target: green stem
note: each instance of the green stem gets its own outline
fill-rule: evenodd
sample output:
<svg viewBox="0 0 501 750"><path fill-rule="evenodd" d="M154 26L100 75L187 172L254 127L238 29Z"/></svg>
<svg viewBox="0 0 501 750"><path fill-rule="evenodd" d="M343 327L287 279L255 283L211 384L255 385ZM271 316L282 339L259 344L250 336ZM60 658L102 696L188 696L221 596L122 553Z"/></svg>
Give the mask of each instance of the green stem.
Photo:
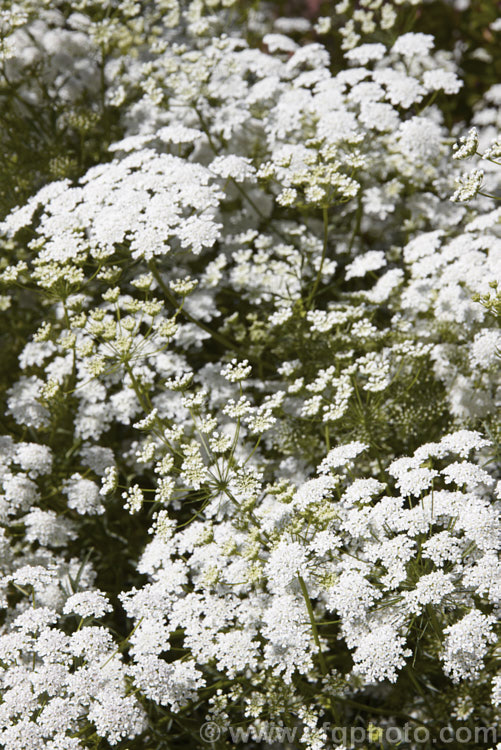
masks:
<svg viewBox="0 0 501 750"><path fill-rule="evenodd" d="M350 253L353 247L355 240L359 233L360 228L363 214L363 208L362 197L359 192L357 208L355 217L355 221L348 249Z"/></svg>
<svg viewBox="0 0 501 750"><path fill-rule="evenodd" d="M315 281L307 300L306 307L310 306L315 296L321 280L323 268L327 252L328 240L328 206L324 206L322 209L323 223L323 249L319 267Z"/></svg>
<svg viewBox="0 0 501 750"><path fill-rule="evenodd" d="M125 363L125 368L131 380L132 386L135 393L145 414L148 414L152 409L151 403L149 401L148 395L143 393L143 391L137 379L133 373L132 369L129 363Z"/></svg>
<svg viewBox="0 0 501 750"><path fill-rule="evenodd" d="M501 196L498 196L494 195L481 191L479 191L478 194L483 196L486 197L490 198L494 200L501 201Z"/></svg>
<svg viewBox="0 0 501 750"><path fill-rule="evenodd" d="M121 653L132 636L139 627L145 617L141 617L132 630L128 636L122 641L118 647L104 663L99 667L102 669L119 653Z"/></svg>
<svg viewBox="0 0 501 750"><path fill-rule="evenodd" d="M314 614L312 605L305 582L301 575L298 574L298 578L302 594L305 601L311 625L313 637L318 650L319 661L321 669L323 675L327 674L327 667L322 650L317 625Z"/></svg>

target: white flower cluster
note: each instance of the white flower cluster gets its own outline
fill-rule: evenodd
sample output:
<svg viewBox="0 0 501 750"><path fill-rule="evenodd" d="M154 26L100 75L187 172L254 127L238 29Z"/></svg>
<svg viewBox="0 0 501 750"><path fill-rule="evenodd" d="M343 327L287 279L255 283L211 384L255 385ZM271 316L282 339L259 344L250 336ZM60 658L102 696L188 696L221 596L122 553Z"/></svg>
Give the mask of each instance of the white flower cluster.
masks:
<svg viewBox="0 0 501 750"><path fill-rule="evenodd" d="M437 728L452 720L499 722L499 613L501 604L500 353L501 210L494 207L501 182L499 84L488 89L467 123L451 126L455 98L463 85L460 52L440 49L418 20L437 4L421 3L414 30L398 35L415 0L345 0L317 20L277 17L271 6L223 0L55 0L18 0L9 17L0 12L4 112L32 118L43 109L37 138L74 149L72 169L33 174L33 185L23 177L0 224L1 337L11 341L0 377L5 400L5 428L0 438L0 743L7 750L96 750L111 746L140 750L200 742L193 734L207 719L223 727L245 725L256 738L268 721L302 728L300 748L335 748L321 725L404 721ZM463 159L475 161L468 177L460 172Z"/></svg>

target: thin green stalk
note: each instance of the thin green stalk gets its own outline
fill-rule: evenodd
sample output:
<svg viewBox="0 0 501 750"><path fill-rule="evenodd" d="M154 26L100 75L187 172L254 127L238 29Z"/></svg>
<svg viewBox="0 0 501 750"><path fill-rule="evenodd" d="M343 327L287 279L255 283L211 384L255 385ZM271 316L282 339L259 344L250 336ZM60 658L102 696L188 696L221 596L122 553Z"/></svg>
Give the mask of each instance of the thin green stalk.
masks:
<svg viewBox="0 0 501 750"><path fill-rule="evenodd" d="M100 667L102 670L119 652L120 654L132 636L139 627L145 617L141 617L140 619L127 637L122 641L118 647L104 663Z"/></svg>
<svg viewBox="0 0 501 750"><path fill-rule="evenodd" d="M321 280L323 268L327 252L328 242L328 206L324 206L322 209L323 223L323 249L319 267L316 278L311 291L308 297L306 305L308 307L310 306L315 296Z"/></svg>
<svg viewBox="0 0 501 750"><path fill-rule="evenodd" d="M501 196L498 196L494 195L481 191L480 190L478 194L489 198L494 200L501 201Z"/></svg>
<svg viewBox="0 0 501 750"><path fill-rule="evenodd" d="M352 250L355 240L359 233L360 228L363 214L363 208L362 197L361 193L359 193L356 213L355 217L355 221L348 249L349 253Z"/></svg>
<svg viewBox="0 0 501 750"><path fill-rule="evenodd" d="M317 625L314 614L312 605L305 582L301 575L298 575L298 578L302 594L306 604L307 609L312 630L313 637L318 649L319 663L320 663L321 671L323 675L327 674L327 667L322 650Z"/></svg>

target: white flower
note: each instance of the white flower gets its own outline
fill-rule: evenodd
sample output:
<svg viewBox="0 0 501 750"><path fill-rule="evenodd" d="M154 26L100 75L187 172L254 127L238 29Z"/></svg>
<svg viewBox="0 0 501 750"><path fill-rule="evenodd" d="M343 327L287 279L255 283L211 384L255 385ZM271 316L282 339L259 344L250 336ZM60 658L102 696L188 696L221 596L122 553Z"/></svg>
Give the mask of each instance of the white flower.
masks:
<svg viewBox="0 0 501 750"><path fill-rule="evenodd" d="M465 202L476 196L483 184L484 178L484 171L479 169L474 169L469 173L457 178L456 182L458 187L457 188L451 199L454 202Z"/></svg>
<svg viewBox="0 0 501 750"><path fill-rule="evenodd" d="M79 473L75 473L67 480L63 481L63 492L67 495L68 501L68 507L74 510L81 515L90 515L101 514L105 511L101 501L99 488L93 481L82 477Z"/></svg>
<svg viewBox="0 0 501 750"><path fill-rule="evenodd" d="M229 364L222 368L221 373L229 382L233 383L240 382L248 378L252 369L247 360L244 360L240 362L233 358Z"/></svg>
<svg viewBox="0 0 501 750"><path fill-rule="evenodd" d="M368 62L380 60L383 58L387 51L385 45L378 43L374 43L372 44L363 44L350 50L345 53L345 57L350 60L358 63L363 66L367 65Z"/></svg>
<svg viewBox="0 0 501 750"><path fill-rule="evenodd" d="M393 683L397 681L398 671L405 665L405 659L413 653L410 649L405 649L405 639L389 625L384 625L376 628L370 633L361 638L353 655L356 672L362 675L367 682L375 683L387 680Z"/></svg>
<svg viewBox="0 0 501 750"><path fill-rule="evenodd" d="M35 443L18 443L16 453L15 460L31 477L35 477L41 474L46 474L50 472L52 465L53 457L52 452L49 447L43 445L39 445Z"/></svg>
<svg viewBox="0 0 501 750"><path fill-rule="evenodd" d="M484 484L488 487L494 485L495 481L487 472L471 462L465 461L450 463L442 472L445 478L446 483L454 483L459 486L465 485L468 490L474 489L477 485Z"/></svg>
<svg viewBox="0 0 501 750"><path fill-rule="evenodd" d="M333 469L352 465L353 461L362 451L366 450L369 446L358 441L355 441L332 449L322 461L318 468L319 474L327 474Z"/></svg>
<svg viewBox="0 0 501 750"><path fill-rule="evenodd" d="M100 591L85 591L77 593L68 598L64 606L63 613L68 614L75 613L85 618L90 617L99 618L114 610L108 600L107 596Z"/></svg>
<svg viewBox="0 0 501 750"><path fill-rule="evenodd" d="M254 178L256 171L248 158L232 155L216 157L209 166L210 171L226 179L232 178L240 182Z"/></svg>
<svg viewBox="0 0 501 750"><path fill-rule="evenodd" d="M478 148L478 132L476 128L471 128L466 136L461 137L459 140L459 144L455 144L453 148L454 150L453 158L457 160L465 159L475 155Z"/></svg>
<svg viewBox="0 0 501 750"><path fill-rule="evenodd" d="M495 642L495 636L492 630L495 621L495 617L485 615L475 609L453 625L449 626L444 630L445 636L443 658L445 672L451 676L454 683L462 679L472 678L478 675L483 664L483 660L489 648L489 644Z"/></svg>
<svg viewBox="0 0 501 750"><path fill-rule="evenodd" d="M456 94L460 91L463 85L463 82L454 71L435 69L436 70L425 71L423 78L423 85L430 91L434 91L443 90L445 94L451 95Z"/></svg>
<svg viewBox="0 0 501 750"><path fill-rule="evenodd" d="M412 60L416 56L426 57L434 46L434 41L432 35L421 33L410 32L399 36L391 50L392 53L401 55Z"/></svg>
<svg viewBox="0 0 501 750"><path fill-rule="evenodd" d="M476 334L471 346L470 355L470 361L473 367L478 367L482 369L488 369L499 364L501 360L501 331L494 329L487 329Z"/></svg>
<svg viewBox="0 0 501 750"><path fill-rule="evenodd" d="M442 145L442 139L441 128L432 120L426 117L420 116L416 116L401 124L397 133L399 145L403 153L411 159L416 160L420 163L426 163L437 158L440 154Z"/></svg>
<svg viewBox="0 0 501 750"><path fill-rule="evenodd" d="M378 270L386 265L387 262L383 251L371 250L360 256L358 256L349 264L346 267L345 279L348 280L352 278L362 277L371 271Z"/></svg>
<svg viewBox="0 0 501 750"><path fill-rule="evenodd" d="M35 541L44 546L64 546L68 541L77 537L77 533L74 524L69 520L57 515L54 511L44 511L39 508L34 508L22 519L26 526L26 539L29 541Z"/></svg>
<svg viewBox="0 0 501 750"><path fill-rule="evenodd" d="M413 612L418 613L423 606L428 604L439 605L446 596L454 591L454 584L450 574L446 574L441 571L437 571L432 573L422 576L417 583L415 589L404 594L407 603Z"/></svg>
<svg viewBox="0 0 501 750"><path fill-rule="evenodd" d="M303 546L296 542L282 541L272 552L268 561L265 566L265 573L267 574L270 588L275 591L283 593L290 584L297 580L298 575L304 575L307 567L307 560L305 550Z"/></svg>

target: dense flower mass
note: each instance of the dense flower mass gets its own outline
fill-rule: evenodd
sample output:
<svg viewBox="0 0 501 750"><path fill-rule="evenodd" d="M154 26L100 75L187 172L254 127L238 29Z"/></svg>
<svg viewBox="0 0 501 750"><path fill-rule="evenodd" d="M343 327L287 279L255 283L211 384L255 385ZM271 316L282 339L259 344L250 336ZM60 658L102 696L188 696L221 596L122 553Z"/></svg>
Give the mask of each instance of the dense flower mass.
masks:
<svg viewBox="0 0 501 750"><path fill-rule="evenodd" d="M251 750L260 742L308 750L383 747L383 730L406 731L408 750L440 749L444 727L461 747L501 749L500 613L501 609L500 323L501 313L501 82L501 25L493 3L464 0L362 0L242 3L227 0L20 0L0 3L0 140L4 161L0 187L0 333L5 353L0 374L4 418L0 444L0 746L6 750L171 750L209 746L221 750L236 740ZM331 727L364 730L365 743L341 740Z"/></svg>

